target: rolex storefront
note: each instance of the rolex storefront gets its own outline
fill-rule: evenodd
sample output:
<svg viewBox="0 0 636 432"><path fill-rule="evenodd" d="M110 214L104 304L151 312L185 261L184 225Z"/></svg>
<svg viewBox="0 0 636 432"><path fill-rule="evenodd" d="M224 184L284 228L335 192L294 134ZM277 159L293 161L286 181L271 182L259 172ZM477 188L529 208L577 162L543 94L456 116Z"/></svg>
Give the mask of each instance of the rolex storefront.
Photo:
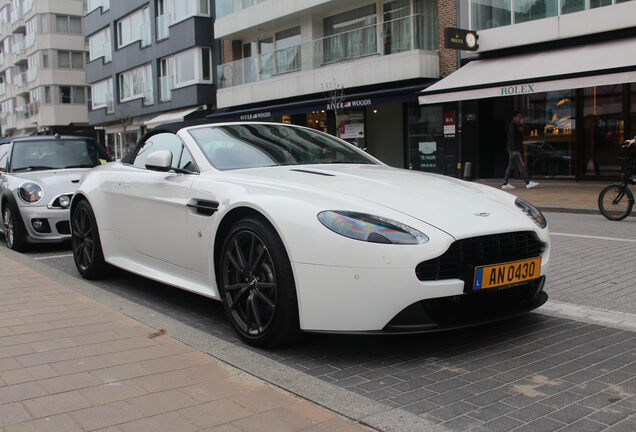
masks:
<svg viewBox="0 0 636 432"><path fill-rule="evenodd" d="M585 46L474 61L422 92L419 99L421 109L431 110L435 106L445 113L455 112L459 140L458 163L472 162L472 177L487 178L503 177L507 162L505 131L514 111L522 112L524 136L522 155L530 176L536 178L582 179L588 180L614 178L620 173L619 149L624 141L636 135L636 62L633 58L636 51L636 39L622 39Z"/></svg>

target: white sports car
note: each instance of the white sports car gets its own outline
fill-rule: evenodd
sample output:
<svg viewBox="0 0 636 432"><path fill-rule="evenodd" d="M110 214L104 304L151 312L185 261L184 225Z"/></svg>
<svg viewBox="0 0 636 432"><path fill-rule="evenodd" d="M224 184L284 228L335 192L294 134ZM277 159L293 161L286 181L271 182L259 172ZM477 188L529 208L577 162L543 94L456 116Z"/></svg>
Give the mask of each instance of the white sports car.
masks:
<svg viewBox="0 0 636 432"><path fill-rule="evenodd" d="M545 218L532 204L496 189L443 176L389 167L348 143L313 129L273 123L178 124L157 127L142 137L135 151L122 160L95 168L84 176L71 202L71 225L74 258L79 272L88 279L105 275L110 265L221 301L228 317L241 338L252 345L269 346L291 342L300 332L401 333L454 328L496 320L538 307L548 299L543 289L550 256L550 239Z"/></svg>

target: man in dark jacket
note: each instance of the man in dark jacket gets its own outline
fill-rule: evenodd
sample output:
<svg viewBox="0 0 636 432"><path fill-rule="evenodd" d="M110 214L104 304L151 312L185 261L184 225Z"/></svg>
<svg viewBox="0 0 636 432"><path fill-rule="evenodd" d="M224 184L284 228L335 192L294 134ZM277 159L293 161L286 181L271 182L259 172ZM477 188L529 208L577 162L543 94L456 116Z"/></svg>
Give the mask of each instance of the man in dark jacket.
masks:
<svg viewBox="0 0 636 432"><path fill-rule="evenodd" d="M514 189L515 187L508 182L513 169L514 163L518 166L521 177L525 180L526 188L529 189L538 185L537 182L530 181L526 172L521 156L523 135L521 129L520 123L522 117L520 112L514 112L512 121L509 124L507 128L507 148L509 155L509 160L504 179L504 184L502 185L502 189Z"/></svg>

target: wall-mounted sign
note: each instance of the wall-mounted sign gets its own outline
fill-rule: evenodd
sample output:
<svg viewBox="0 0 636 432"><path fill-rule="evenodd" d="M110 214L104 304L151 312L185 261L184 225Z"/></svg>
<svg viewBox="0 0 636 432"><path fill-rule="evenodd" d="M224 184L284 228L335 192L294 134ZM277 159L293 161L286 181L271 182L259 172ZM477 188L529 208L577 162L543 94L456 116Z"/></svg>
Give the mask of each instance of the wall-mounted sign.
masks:
<svg viewBox="0 0 636 432"><path fill-rule="evenodd" d="M372 99L358 99L355 100L340 102L335 106L331 103L327 104L327 110L333 110L334 108L341 109L359 108L368 106L372 105Z"/></svg>
<svg viewBox="0 0 636 432"><path fill-rule="evenodd" d="M456 131L456 111L445 111L443 118L444 122L443 123L443 130L445 138L454 138Z"/></svg>
<svg viewBox="0 0 636 432"><path fill-rule="evenodd" d="M240 116L240 120L254 120L258 119L269 118L272 116L270 111L266 112L262 112L250 114L245 114Z"/></svg>
<svg viewBox="0 0 636 432"><path fill-rule="evenodd" d="M477 42L478 37L477 32L473 31L455 28L445 28L445 48L464 50L475 51L479 48Z"/></svg>

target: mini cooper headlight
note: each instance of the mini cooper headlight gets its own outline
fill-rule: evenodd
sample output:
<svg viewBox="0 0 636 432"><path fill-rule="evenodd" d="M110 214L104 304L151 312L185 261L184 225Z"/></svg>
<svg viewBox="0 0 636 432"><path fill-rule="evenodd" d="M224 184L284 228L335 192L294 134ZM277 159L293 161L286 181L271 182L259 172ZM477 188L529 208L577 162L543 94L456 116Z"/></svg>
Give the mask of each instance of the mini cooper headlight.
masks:
<svg viewBox="0 0 636 432"><path fill-rule="evenodd" d="M43 191L41 187L37 184L32 182L23 183L19 188L18 194L22 200L28 203L35 203L41 200L43 196Z"/></svg>
<svg viewBox="0 0 636 432"><path fill-rule="evenodd" d="M318 220L327 228L343 236L353 239L375 243L394 244L408 244L412 245L426 243L429 239L426 235L413 228L399 222L378 216L361 213L345 211L324 211L318 214Z"/></svg>
<svg viewBox="0 0 636 432"><path fill-rule="evenodd" d="M518 197L515 201L515 205L524 213L529 217L541 228L546 228L547 222L543 214L534 206L528 202Z"/></svg>

